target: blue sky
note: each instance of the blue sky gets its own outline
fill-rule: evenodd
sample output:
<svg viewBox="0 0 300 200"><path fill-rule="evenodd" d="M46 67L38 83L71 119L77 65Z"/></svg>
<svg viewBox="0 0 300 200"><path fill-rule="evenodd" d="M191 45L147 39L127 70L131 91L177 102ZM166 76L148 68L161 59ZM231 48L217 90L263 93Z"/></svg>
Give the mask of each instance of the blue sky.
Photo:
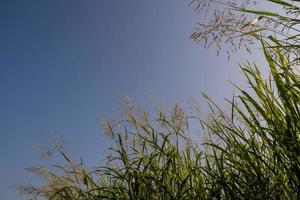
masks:
<svg viewBox="0 0 300 200"><path fill-rule="evenodd" d="M35 178L23 169L29 166L42 164L32 146L37 143L42 145L50 143L49 132L53 132L66 142L68 150L77 157L82 157L84 161L91 165L104 158L106 147L110 142L101 134L97 121L98 116L111 117L118 111L118 95L127 94L140 104L147 104L149 95L154 94L167 105L175 102L184 102L189 95L201 99L200 92L205 91L218 102L223 102L222 98L232 96L233 89L227 80L242 83L241 76L238 69L237 61L246 56L241 52L228 62L226 56L217 57L214 49L208 50L194 44L188 37L198 19L194 16L191 8L187 7L186 1L156 0L149 1L131 0L126 1L90 0L57 0L23 1L9 0L0 2L0 115L0 154L1 160L0 189L1 199L22 199L7 187L18 182L36 182Z"/></svg>

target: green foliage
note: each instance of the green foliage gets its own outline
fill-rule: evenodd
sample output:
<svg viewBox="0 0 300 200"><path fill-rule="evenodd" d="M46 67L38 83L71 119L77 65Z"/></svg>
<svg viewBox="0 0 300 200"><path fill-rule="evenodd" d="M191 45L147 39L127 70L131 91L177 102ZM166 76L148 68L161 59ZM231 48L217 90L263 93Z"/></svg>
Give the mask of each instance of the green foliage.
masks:
<svg viewBox="0 0 300 200"><path fill-rule="evenodd" d="M241 65L241 69L252 91L247 91L236 86L239 91L238 95L227 101L231 107L231 113L225 112L214 103L208 96L204 95L207 100L210 110L209 116L201 117L197 115L189 116L177 104L169 113L157 110L156 115L152 117L143 108L130 106L124 113L124 119L116 122L102 122L103 130L113 141L115 145L111 149L107 159L108 163L91 170L86 169L82 162L78 163L71 158L59 144L56 148L65 160L65 164L57 164L55 169L31 167L30 171L44 178L45 182L44 186L37 187L29 185L20 185L16 187L18 191L33 198L43 197L47 199L59 200L64 199L85 200L108 199L125 199L132 200L143 199L172 200L195 199L203 200L212 199L300 199L300 81L299 72L294 62L297 58L289 53L290 48L297 49L296 42L293 47L285 42L292 38L279 39L275 35L264 37L255 30L250 30L246 34L260 41L268 64L269 74L268 78L263 77L259 67L255 63ZM266 17L273 17L293 23L298 23L296 19L266 11L242 9L238 11L262 15ZM193 141L190 136L198 125L206 135L206 139L200 142ZM285 1L279 0L269 0L274 3L286 7L290 11L299 12L298 7ZM297 41L297 35L293 35L292 39Z"/></svg>
<svg viewBox="0 0 300 200"><path fill-rule="evenodd" d="M51 172L43 168L35 168L31 170L46 179L46 185L41 187L25 186L19 186L19 190L34 197L42 196L48 199L192 199L299 199L300 163L300 112L299 108L300 94L300 80L297 71L289 66L289 59L285 57L280 48L270 48L274 42L281 45L275 38L270 38L269 43L262 41L264 53L269 65L270 76L267 80L263 78L259 69L255 64L240 66L252 90L251 94L244 90L239 88L239 95L228 101L232 108L231 114L227 114L218 107L208 96L204 95L211 109L209 117L204 119L194 116L188 116L177 104L168 115L158 111L156 118L150 118L148 113L141 108L129 109L125 112L125 119L117 123L104 122L103 126L116 145L112 148L108 164L98 167L90 172L80 164L76 164L67 154L60 150L66 161L66 165L58 166L60 173ZM190 139L189 133L193 131L189 126L190 124L202 126L207 133L207 139L200 145Z"/></svg>

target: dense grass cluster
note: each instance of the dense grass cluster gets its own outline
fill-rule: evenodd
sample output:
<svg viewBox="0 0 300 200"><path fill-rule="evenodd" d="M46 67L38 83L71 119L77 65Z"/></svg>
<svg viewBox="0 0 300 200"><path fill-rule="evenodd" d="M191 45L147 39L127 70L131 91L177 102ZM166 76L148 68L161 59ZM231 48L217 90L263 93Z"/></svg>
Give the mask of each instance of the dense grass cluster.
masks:
<svg viewBox="0 0 300 200"><path fill-rule="evenodd" d="M283 7L283 15L269 11L251 10L244 6L251 2L247 0L239 7L233 2L219 3L228 7L230 12L215 12L213 22L204 27L204 33L201 28L192 34L192 39L206 41L211 35L218 46L224 36L229 37L226 41L248 36L252 39L261 41L264 54L268 64L268 77L263 77L261 70L267 66L258 66L254 63L241 65L241 69L251 90L245 90L236 86L239 91L231 100L227 100L231 108L230 112L225 112L214 103L208 96L204 94L210 109L208 116L199 115L198 111L188 115L179 105L175 105L170 112L164 112L158 108L152 116L141 107L128 105L124 111L124 116L122 120L102 122L103 131L110 137L114 143L107 158L107 163L88 170L81 162L77 162L69 156L59 142L55 142L55 148L66 162L56 164L54 168L42 167L34 167L28 168L31 172L43 178L44 186L17 185L16 189L22 194L26 195L33 199L75 200L122 199L134 200L145 199L153 200L216 199L300 199L300 75L298 70L299 62L299 39L300 31L296 28L299 23L300 8L292 2L280 0L266 0ZM255 24L249 25L244 29L247 17L237 18L234 12L259 15L266 24ZM211 1L196 0L190 2L197 4L196 11L207 7ZM193 140L197 127L201 128L203 137L201 141ZM43 153L43 157L52 157L52 152L45 149ZM232 32L239 35L233 37ZM269 36L270 33L278 37Z"/></svg>
<svg viewBox="0 0 300 200"><path fill-rule="evenodd" d="M191 116L185 113L181 107L177 105L169 112L157 111L154 117L139 107L134 107L126 110L124 114L124 120L116 122L103 122L104 132L110 136L115 143L108 158L108 163L91 170L84 168L83 164L75 162L66 154L61 146L57 145L58 150L66 160L65 164L57 166L55 170L40 167L30 168L32 172L44 178L46 185L39 187L21 185L17 186L18 191L34 198L42 197L55 200L68 199L85 200L108 199L126 199L130 200L145 199L153 200L212 199L300 199L300 112L299 108L300 98L300 79L298 71L289 65L289 59L282 52L281 48L274 48L274 44L281 45L272 37L272 46L263 41L264 52L269 68L269 78L262 77L260 70L255 64L240 66L252 91L246 91L239 88L239 95L228 101L232 109L229 113L222 111L209 97L205 96L211 109L209 116L202 118L197 115ZM201 127L206 137L203 141L193 141L190 136L195 126Z"/></svg>

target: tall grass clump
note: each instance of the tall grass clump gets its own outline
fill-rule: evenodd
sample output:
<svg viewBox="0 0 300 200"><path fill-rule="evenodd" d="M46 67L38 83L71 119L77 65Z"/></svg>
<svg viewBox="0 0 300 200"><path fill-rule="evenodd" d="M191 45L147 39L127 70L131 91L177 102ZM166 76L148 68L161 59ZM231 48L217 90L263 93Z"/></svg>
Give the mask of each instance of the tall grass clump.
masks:
<svg viewBox="0 0 300 200"><path fill-rule="evenodd" d="M120 199L137 200L141 199L148 200L221 199L300 199L300 80L298 68L299 64L299 18L300 9L294 1L272 0L265 1L283 8L282 13L268 11L252 9L254 1L244 0L239 3L232 0L227 2L207 0L189 1L195 8L196 13L205 14L212 3L218 3L211 22L199 25L190 37L197 42L203 41L207 47L214 43L219 51L223 44L231 45L228 54L245 46L248 51L253 41L260 41L267 62L268 76L263 76L261 70L267 67L249 63L240 65L250 90L235 86L239 92L231 99L227 101L231 109L226 112L204 94L210 109L208 115L188 114L178 105L173 106L171 110L166 112L158 109L152 114L137 106L127 105L122 120L103 121L101 125L105 134L112 139L113 145L109 151L105 164L91 168L85 167L82 161L78 162L68 154L60 143L55 142L55 150L65 159L63 163L57 162L51 167L30 167L29 171L39 176L45 181L41 186L19 184L14 187L20 193L32 199L77 200ZM205 139L199 140L192 139L199 126ZM56 159L51 150L43 149L43 156ZM253 24L253 15L259 19ZM220 5L226 8L220 10Z"/></svg>
<svg viewBox="0 0 300 200"><path fill-rule="evenodd" d="M132 107L124 112L123 120L111 122L106 121L102 122L103 131L111 138L114 143L107 158L107 164L90 169L85 168L83 163L74 161L64 150L60 145L56 146L58 150L65 160L65 164L57 164L54 168L34 167L29 170L45 179L44 186L17 185L16 189L21 193L36 199L40 197L53 200L70 199L78 200L109 199L126 199L130 200L145 199L169 200L196 199L300 199L300 96L300 80L299 73L296 68L290 65L290 59L283 53L282 44L273 37L262 41L263 52L267 61L269 70L268 77L263 77L259 67L255 64L247 64L241 65L241 69L252 91L247 91L237 86L239 93L232 100L227 100L231 108L231 112L225 112L214 103L208 96L204 95L210 108L209 116L187 115L179 105L175 105L170 112L163 112L158 109L153 117L141 107ZM206 139L202 141L192 141L191 136L196 126L202 127Z"/></svg>

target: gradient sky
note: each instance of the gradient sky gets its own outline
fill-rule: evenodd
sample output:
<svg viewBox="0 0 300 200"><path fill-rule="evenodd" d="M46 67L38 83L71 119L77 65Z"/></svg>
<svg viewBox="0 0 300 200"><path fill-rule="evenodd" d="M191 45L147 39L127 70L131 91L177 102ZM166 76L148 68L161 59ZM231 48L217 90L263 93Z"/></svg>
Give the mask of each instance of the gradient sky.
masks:
<svg viewBox="0 0 300 200"><path fill-rule="evenodd" d="M101 133L97 121L98 116L112 117L117 113L118 95L127 94L140 104L146 104L150 94L154 94L167 105L176 102L184 102L189 95L201 99L200 92L205 91L218 102L222 102L224 97L231 97L233 88L227 80L232 80L237 83L242 83L237 62L246 56L242 53L236 54L234 59L227 61L226 55L217 57L214 49L208 50L194 44L188 37L197 21L191 8L187 7L186 1L158 0L147 1L135 0L25 0L2 0L0 4L0 131L1 138L0 143L0 189L1 199L17 200L22 199L9 189L9 185L19 182L27 183L38 181L23 169L29 166L40 164L40 160L33 148L33 144L50 144L49 132L53 132L66 141L68 150L78 158L82 157L88 165L93 165L104 158L106 147L109 142Z"/></svg>

